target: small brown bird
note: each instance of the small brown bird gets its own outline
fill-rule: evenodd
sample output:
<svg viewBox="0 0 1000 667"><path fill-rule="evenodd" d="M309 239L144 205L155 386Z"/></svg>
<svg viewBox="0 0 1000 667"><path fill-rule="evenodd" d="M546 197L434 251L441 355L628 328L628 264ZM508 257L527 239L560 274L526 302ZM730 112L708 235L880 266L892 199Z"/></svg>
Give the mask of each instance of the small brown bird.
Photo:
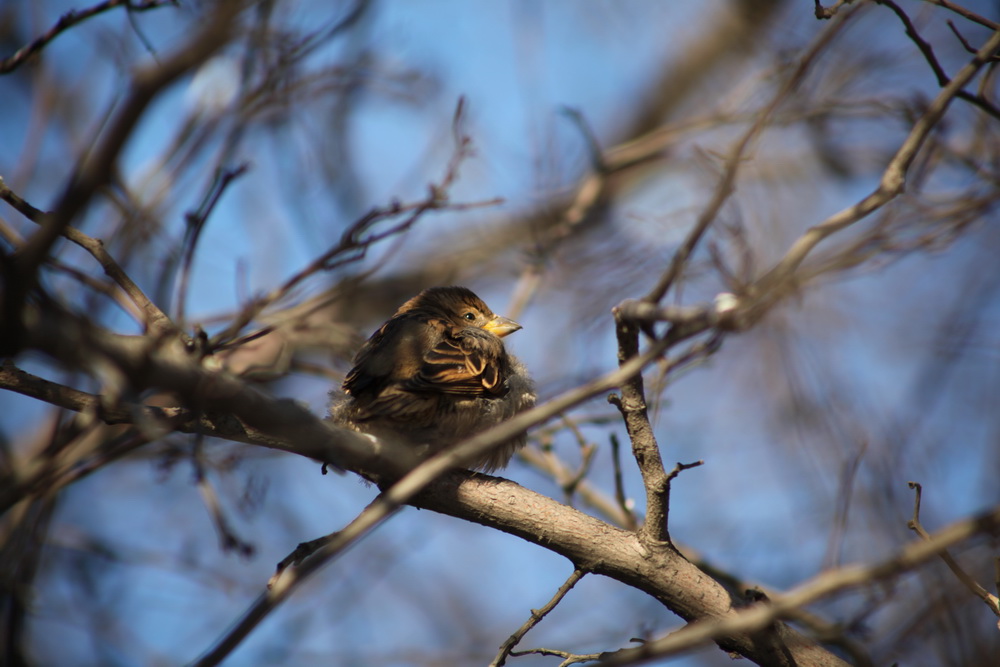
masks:
<svg viewBox="0 0 1000 667"><path fill-rule="evenodd" d="M407 301L370 337L354 359L355 364L342 385L343 395L334 398L329 417L336 423L373 436L421 448L421 454L436 453L535 405L534 386L523 365L507 352L501 338L522 328L516 322L494 314L478 296L464 287L432 287ZM515 451L526 443L524 434L501 444L473 464L473 468L488 472L505 467Z"/></svg>

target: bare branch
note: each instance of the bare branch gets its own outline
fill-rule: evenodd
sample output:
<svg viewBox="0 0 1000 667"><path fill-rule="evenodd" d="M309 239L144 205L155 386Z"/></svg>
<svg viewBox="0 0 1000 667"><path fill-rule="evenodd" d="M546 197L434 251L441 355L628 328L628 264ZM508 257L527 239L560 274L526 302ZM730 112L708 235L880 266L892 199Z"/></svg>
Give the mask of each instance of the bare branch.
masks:
<svg viewBox="0 0 1000 667"><path fill-rule="evenodd" d="M907 171L932 130L942 118L951 102L958 93L1000 49L1000 30L998 30L977 53L936 96L916 123L884 171L877 188L870 194L855 204L833 215L806 231L792 246L783 258L757 282L756 289L761 293L768 293L787 281L817 245L830 236L854 224L901 194L905 186Z"/></svg>
<svg viewBox="0 0 1000 667"><path fill-rule="evenodd" d="M1000 617L1000 599L987 591L974 580L957 562L946 549L942 549L939 555L951 571L968 590L981 599L994 614ZM907 485L915 491L914 512L913 517L907 522L907 526L925 540L932 540L931 536L923 527L919 520L922 486L918 483L910 481Z"/></svg>
<svg viewBox="0 0 1000 667"><path fill-rule="evenodd" d="M666 637L649 642L639 648L623 650L602 660L602 665L627 665L641 659L670 656L734 632L751 632L763 630L782 618L812 602L840 592L897 576L912 569L943 552L947 548L976 535L995 531L1000 524L1000 506L980 514L954 523L925 540L909 544L891 557L870 565L854 565L828 571L784 594L736 613L734 618L724 620L695 622Z"/></svg>
<svg viewBox="0 0 1000 667"><path fill-rule="evenodd" d="M233 529L223 510L214 486L208 478L202 455L204 440L203 434L196 434L195 439L195 444L192 454L192 461L195 472L195 482L218 535L220 542L220 547L223 552L235 551L245 558L252 557L256 551L256 547L250 542L239 537Z"/></svg>
<svg viewBox="0 0 1000 667"><path fill-rule="evenodd" d="M63 236L88 252L98 261L107 276L121 289L138 311L139 321L147 331L155 336L161 336L178 330L166 314L143 292L107 250L103 242L86 234L71 226L66 226L62 231ZM32 222L42 224L48 214L35 208L12 191L0 176L0 199L6 201Z"/></svg>
<svg viewBox="0 0 1000 667"><path fill-rule="evenodd" d="M544 606L537 610L532 609L529 619L502 644L498 653L490 663L490 667L498 667L505 664L507 656L512 655L512 650L530 630L548 615L580 580L586 573L577 568L560 587L555 594Z"/></svg>
<svg viewBox="0 0 1000 667"><path fill-rule="evenodd" d="M50 42L66 30L96 15L117 7L125 7L128 12L138 12L156 9L168 5L177 6L177 0L106 0L91 7L81 10L72 10L62 15L54 25L46 32L5 59L0 60L0 75L9 73L17 68L34 55L38 53Z"/></svg>
<svg viewBox="0 0 1000 667"><path fill-rule="evenodd" d="M461 132L464 103L461 99L456 108L453 130L456 140L455 149L441 179L428 187L428 196L423 200L406 204L395 202L385 207L375 207L351 225L342 235L340 241L269 293L250 301L224 330L212 338L211 349L234 345L234 339L240 331L270 305L284 298L305 280L319 272L332 270L364 258L369 248L381 241L401 234L408 230L427 212L433 210L464 210L468 208L497 205L498 199L472 203L450 203L447 193L457 178L460 165L471 153L471 140ZM385 229L373 231L378 223L405 214L405 218ZM240 343L252 339L241 338ZM261 331L250 335L261 335Z"/></svg>
<svg viewBox="0 0 1000 667"><path fill-rule="evenodd" d="M696 247L717 216L722 207L734 191L738 170L750 145L765 127L778 107L802 81L816 59L855 13L846 12L839 15L829 27L823 31L801 58L796 68L782 83L767 105L758 114L755 121L744 133L728 154L723 163L721 176L710 200L680 246L675 252L667 269L653 288L642 300L657 304L681 275Z"/></svg>
<svg viewBox="0 0 1000 667"><path fill-rule="evenodd" d="M633 454L642 476L646 497L646 516L639 532L647 548L668 544L670 540L667 523L667 495L669 486L656 439L648 417L642 374L636 373L621 383L621 397L608 398L621 412L631 441ZM639 354L639 330L633 321L622 318L616 310L616 333L618 341L618 362L622 365Z"/></svg>
<svg viewBox="0 0 1000 667"><path fill-rule="evenodd" d="M892 0L879 0L879 4L889 7L897 16L903 24L907 34L921 52L937 79L939 86L944 87L948 85L949 79L943 68L938 61L931 45L921 37L907 14ZM979 95L975 95L963 90L958 90L954 95L975 105L996 118L1000 118L1000 109Z"/></svg>
<svg viewBox="0 0 1000 667"><path fill-rule="evenodd" d="M965 7L949 0L924 0L932 4L937 5L955 13L966 19L995 31L1000 29L1000 23L988 19L971 11Z"/></svg>
<svg viewBox="0 0 1000 667"><path fill-rule="evenodd" d="M48 257L52 246L76 217L84 211L98 188L108 183L117 157L148 106L159 93L191 69L203 62L226 43L237 22L237 16L243 6L243 0L228 0L217 4L203 25L185 45L160 63L136 71L132 78L130 89L95 148L79 161L52 211L39 222L40 227L19 250L8 270L12 275L3 303L4 312L0 315L9 325L0 339L0 350L7 354L15 353L23 343L22 309L37 280L37 269Z"/></svg>
<svg viewBox="0 0 1000 667"><path fill-rule="evenodd" d="M130 89L95 149L87 155L73 171L71 179L50 215L46 216L41 229L31 237L18 258L17 270L26 281L31 281L35 270L48 254L51 246L73 219L85 208L96 189L108 182L114 162L147 107L160 92L191 69L202 63L225 43L237 22L236 18L244 3L238 0L228 0L218 4L189 42L158 64L136 71L132 78Z"/></svg>
<svg viewBox="0 0 1000 667"><path fill-rule="evenodd" d="M232 169L218 169L201 203L195 211L188 212L185 216L186 227L183 245L181 268L176 308L177 318L183 328L186 318L186 306L191 268L195 250L204 227L209 217L225 191L234 181L246 173L249 169L249 163L244 162Z"/></svg>
<svg viewBox="0 0 1000 667"><path fill-rule="evenodd" d="M225 634L211 649L193 663L194 667L210 667L218 664L234 650L266 616L288 597L294 589L347 548L397 512L401 505L384 502L384 494L380 494L345 528L325 538L321 547L297 568L284 570L271 579L266 590L248 610L232 629Z"/></svg>

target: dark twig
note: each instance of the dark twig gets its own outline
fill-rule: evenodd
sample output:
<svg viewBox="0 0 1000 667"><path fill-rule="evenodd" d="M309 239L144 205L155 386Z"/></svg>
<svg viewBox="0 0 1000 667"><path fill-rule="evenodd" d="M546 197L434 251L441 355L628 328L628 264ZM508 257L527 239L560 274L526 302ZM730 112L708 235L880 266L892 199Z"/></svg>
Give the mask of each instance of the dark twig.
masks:
<svg viewBox="0 0 1000 667"><path fill-rule="evenodd" d="M460 99L457 105L452 127L456 145L442 178L437 182L429 185L427 198L407 204L395 202L385 207L375 207L351 225L341 236L340 241L268 294L255 298L243 308L226 329L212 338L211 349L231 345L241 330L268 307L286 296L308 278L319 272L331 271L364 258L370 247L383 240L403 233L408 230L427 212L433 210L463 210L469 208L495 205L502 200L496 199L481 202L452 204L448 199L448 192L458 176L460 166L472 152L471 139L462 132L464 113L464 100ZM378 223L406 214L406 218L385 229L373 231Z"/></svg>
<svg viewBox="0 0 1000 667"><path fill-rule="evenodd" d="M101 240L90 236L71 226L67 226L62 232L63 236L88 252L98 261L105 273L125 294L141 313L140 321L149 333L160 335L168 331L177 331L167 315L154 304L110 254ZM0 197L32 222L41 224L47 214L36 208L12 191L0 176Z"/></svg>
<svg viewBox="0 0 1000 667"><path fill-rule="evenodd" d="M666 490L664 494L663 513L665 523L669 523L670 503L670 490L672 481L677 478L682 471L692 469L704 465L704 460L699 460L691 463L686 463L677 462L675 466L666 477L665 484Z"/></svg>
<svg viewBox="0 0 1000 667"><path fill-rule="evenodd" d="M160 64L139 69L133 74L128 90L96 144L74 167L70 177L50 214L43 216L38 229L27 240L13 260L13 286L5 295L3 316L10 325L1 346L6 353L15 352L23 343L22 310L27 298L37 283L37 269L47 258L54 244L74 219L84 211L99 188L109 183L118 156L146 109L159 93L191 69L201 64L228 41L230 33L238 23L236 17L244 5L240 0L215 3L214 8L195 35Z"/></svg>
<svg viewBox="0 0 1000 667"><path fill-rule="evenodd" d="M952 32L968 53L975 54L976 50L974 46L972 46L960 32L952 20L948 20L947 23Z"/></svg>
<svg viewBox="0 0 1000 667"><path fill-rule="evenodd" d="M939 554L941 558L952 572L967 589L982 600L996 616L1000 617L1000 599L987 591L974 580L954 559L946 549L942 549ZM919 483L911 481L907 485L915 491L914 506L914 513L912 518L908 521L907 526L925 540L931 540L932 536L924 529L919 520L922 491L922 487Z"/></svg>
<svg viewBox="0 0 1000 667"><path fill-rule="evenodd" d="M680 473L686 470L692 469L704 465L704 460L699 460L694 462L685 464L685 463L678 462L668 475L668 481L672 481L673 479L677 478Z"/></svg>
<svg viewBox="0 0 1000 667"><path fill-rule="evenodd" d="M203 458L203 451L204 435L198 434L194 436L195 440L191 458L194 470L195 481L203 501L208 511L220 540L220 546L223 552L235 551L245 558L252 557L256 551L256 547L251 543L240 538L232 528L224 512L214 487L208 479Z"/></svg>
<svg viewBox="0 0 1000 667"><path fill-rule="evenodd" d="M94 16L114 8L125 6L130 13L155 9L168 5L177 5L177 0L106 0L89 8L81 10L72 10L62 15L50 29L37 38L8 57L0 61L0 74L9 73L27 61L30 57L39 52L60 34L66 30Z"/></svg>
<svg viewBox="0 0 1000 667"><path fill-rule="evenodd" d="M722 207L734 191L738 172L750 145L763 130L778 107L790 93L796 90L817 57L830 43L854 12L839 13L833 24L828 27L805 53L792 73L783 82L771 100L757 116L755 121L744 133L724 160L722 171L713 195L696 222L674 254L668 267L652 290L642 300L657 304L681 275L695 249L717 216Z"/></svg>
<svg viewBox="0 0 1000 667"><path fill-rule="evenodd" d="M401 234L411 228L425 212L432 210L463 210L499 204L500 199L469 203L450 203L440 198L443 193L438 186L431 185L429 198L407 204L393 203L386 207L375 207L353 224L342 236L338 244L314 260L274 290L247 303L224 330L213 336L210 347L214 350L233 347L240 343L246 343L272 331L275 327L267 327L238 338L239 332L271 305L284 298L308 278L321 271L330 271L363 259L370 247L387 238ZM386 229L376 232L371 231L375 224L408 212L406 218Z"/></svg>
<svg viewBox="0 0 1000 667"><path fill-rule="evenodd" d="M182 246L182 260L176 308L177 320L181 328L185 327L186 306L190 274L194 253L202 232L209 217L230 184L249 170L249 163L245 162L232 169L218 168L197 210L188 212L185 216L186 229Z"/></svg>
<svg viewBox="0 0 1000 667"><path fill-rule="evenodd" d="M755 291L762 294L772 292L771 300L781 297L777 287L788 282L798 268L815 247L828 237L856 223L894 199L903 192L909 169L928 136L944 115L952 100L958 93L1000 49L1000 29L980 49L972 60L963 67L929 104L923 114L914 124L910 132L884 171L876 189L861 200L809 229L796 240L786 254L770 271L757 281Z"/></svg>
<svg viewBox="0 0 1000 667"><path fill-rule="evenodd" d="M621 460L621 447L617 434L611 433L610 438L614 471L615 498L618 505L627 521L623 527L629 530L635 530L638 524L633 507L634 503L628 500L624 488Z"/></svg>
<svg viewBox="0 0 1000 667"><path fill-rule="evenodd" d="M907 14L892 0L878 0L879 4L889 7L897 16L904 26L906 34L921 52L937 79L939 87L946 87L951 81L938 61L931 45L921 37ZM1000 109L980 96L964 90L957 90L955 97L962 99L978 107L996 118L1000 119ZM976 53L974 48L971 53Z"/></svg>
<svg viewBox="0 0 1000 667"><path fill-rule="evenodd" d="M524 636L558 605L566 595L586 573L582 570L577 568L560 587L552 598L540 609L532 609L529 619L501 645L498 653L490 663L490 667L499 667L505 664L507 657L511 654L514 647L522 640Z"/></svg>
<svg viewBox="0 0 1000 667"><path fill-rule="evenodd" d="M577 126L581 134L584 139L591 165L591 169L598 174L606 174L608 169L605 163L603 153L596 135L584 115L579 109L568 107L564 107L560 110L567 117Z"/></svg>
<svg viewBox="0 0 1000 667"><path fill-rule="evenodd" d="M293 551L278 563L275 573L268 581L267 588L270 589L274 586L280 576L290 567L299 565L318 550L338 538L340 531L335 532L313 540L306 542L299 543Z"/></svg>

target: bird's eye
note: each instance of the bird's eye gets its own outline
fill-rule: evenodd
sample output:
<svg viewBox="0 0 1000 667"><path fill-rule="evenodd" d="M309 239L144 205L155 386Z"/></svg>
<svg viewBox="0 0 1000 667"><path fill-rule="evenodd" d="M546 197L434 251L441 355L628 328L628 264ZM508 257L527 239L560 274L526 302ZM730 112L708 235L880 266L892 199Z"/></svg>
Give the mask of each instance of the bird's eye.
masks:
<svg viewBox="0 0 1000 667"><path fill-rule="evenodd" d="M475 314L472 312L467 312L462 316L468 321L472 321L476 319Z"/></svg>

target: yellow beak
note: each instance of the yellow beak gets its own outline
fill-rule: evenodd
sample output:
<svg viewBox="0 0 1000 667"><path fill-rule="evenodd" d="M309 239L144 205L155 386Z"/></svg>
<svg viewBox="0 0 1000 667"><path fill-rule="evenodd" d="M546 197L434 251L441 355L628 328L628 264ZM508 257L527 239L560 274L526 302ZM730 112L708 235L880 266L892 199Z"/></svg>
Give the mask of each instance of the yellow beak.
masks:
<svg viewBox="0 0 1000 667"><path fill-rule="evenodd" d="M503 337L521 329L523 327L511 319L499 316L494 317L481 328L499 337Z"/></svg>

